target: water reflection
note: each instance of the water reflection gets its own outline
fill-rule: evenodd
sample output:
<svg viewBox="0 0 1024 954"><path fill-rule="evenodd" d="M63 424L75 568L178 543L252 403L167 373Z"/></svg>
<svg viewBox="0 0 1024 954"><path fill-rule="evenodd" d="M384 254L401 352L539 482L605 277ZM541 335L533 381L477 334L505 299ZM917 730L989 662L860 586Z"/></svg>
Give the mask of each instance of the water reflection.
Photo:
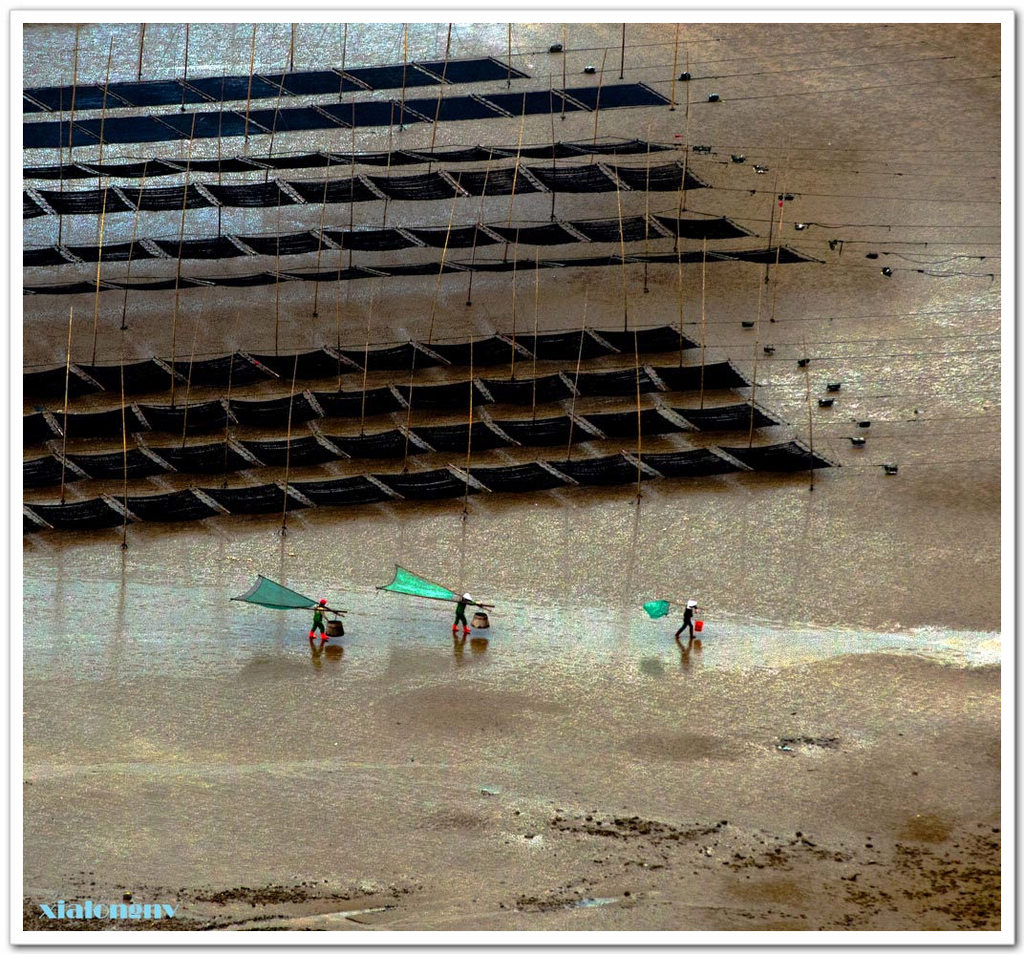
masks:
<svg viewBox="0 0 1024 954"><path fill-rule="evenodd" d="M344 654L344 648L340 645L317 640L309 640L311 664L317 672L323 671L324 661L333 665L338 665Z"/></svg>
<svg viewBox="0 0 1024 954"><path fill-rule="evenodd" d="M702 642L691 635L684 644L677 633L675 640L680 652L680 667L683 672L692 672L695 659L699 670L702 660Z"/></svg>
<svg viewBox="0 0 1024 954"><path fill-rule="evenodd" d="M485 637L477 636L470 638L465 634L453 634L453 653L456 666L461 667L468 661L481 659L485 654L490 641ZM465 657L465 648L468 642L470 650L470 657Z"/></svg>

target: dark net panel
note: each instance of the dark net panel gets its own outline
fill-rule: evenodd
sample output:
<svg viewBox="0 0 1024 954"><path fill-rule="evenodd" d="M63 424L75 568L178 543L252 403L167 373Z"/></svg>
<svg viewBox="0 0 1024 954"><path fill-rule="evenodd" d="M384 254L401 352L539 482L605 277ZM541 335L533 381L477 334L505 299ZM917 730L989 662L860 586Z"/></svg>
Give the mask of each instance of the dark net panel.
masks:
<svg viewBox="0 0 1024 954"><path fill-rule="evenodd" d="M240 236L241 240L258 254L271 256L314 253L323 246L319 237L310 231L276 236Z"/></svg>
<svg viewBox="0 0 1024 954"><path fill-rule="evenodd" d="M662 237L656 230L650 229L645 218L639 215L616 219L581 221L572 221L572 227L592 242L601 242L638 241L647 238L658 239Z"/></svg>
<svg viewBox="0 0 1024 954"><path fill-rule="evenodd" d="M240 356L234 354L200 361L177 361L173 366L180 375L193 386L218 387L222 388L243 386L251 383L269 380L273 377L267 370L260 367Z"/></svg>
<svg viewBox="0 0 1024 954"><path fill-rule="evenodd" d="M400 103L390 99L380 101L355 101L343 104L323 104L318 108L346 126L364 127L405 125L423 121L418 115L408 110L402 111Z"/></svg>
<svg viewBox="0 0 1024 954"><path fill-rule="evenodd" d="M672 433L682 431L683 427L670 421L656 409L643 409L639 415L633 411L586 414L586 420L592 424L610 438L637 438L638 418L641 435L648 435Z"/></svg>
<svg viewBox="0 0 1024 954"><path fill-rule="evenodd" d="M221 205L232 207L275 207L279 204L287 206L296 204L289 194L280 189L275 182L255 183L241 185L220 185L210 184L205 187Z"/></svg>
<svg viewBox="0 0 1024 954"><path fill-rule="evenodd" d="M737 225L726 217L704 218L680 218L656 215L655 219L674 236L690 239L707 239L711 240L737 238L749 236L754 233Z"/></svg>
<svg viewBox="0 0 1024 954"><path fill-rule="evenodd" d="M763 447L730 447L722 446L722 450L739 460L754 470L761 471L783 472L802 471L812 469L825 468L833 466L822 457L811 453L809 449L796 440Z"/></svg>
<svg viewBox="0 0 1024 954"><path fill-rule="evenodd" d="M545 376L515 381L491 379L484 379L483 384L493 397L495 403L500 404L529 405L535 402L539 404L556 402L571 396L570 388L558 373Z"/></svg>
<svg viewBox="0 0 1024 954"><path fill-rule="evenodd" d="M472 196L500 196L513 194L513 185L515 195L529 194L538 192L537 188L525 175L517 175L513 169L499 169L471 172L462 172L459 177L459 186Z"/></svg>
<svg viewBox="0 0 1024 954"><path fill-rule="evenodd" d="M708 364L703 367L703 378L701 366L659 366L653 370L670 391L699 390L703 386L704 390L718 390L749 386L749 382L731 365L728 361Z"/></svg>
<svg viewBox="0 0 1024 954"><path fill-rule="evenodd" d="M140 405L140 410L153 431L181 434L183 430L187 434L202 433L225 428L227 422L225 409L220 401L214 400L191 405L187 409L183 406L155 405Z"/></svg>
<svg viewBox="0 0 1024 954"><path fill-rule="evenodd" d="M216 102L235 100L258 99L279 96L280 88L257 75L210 77L187 80L188 85L201 93L207 98Z"/></svg>
<svg viewBox="0 0 1024 954"><path fill-rule="evenodd" d="M582 332L556 332L537 335L523 335L518 338L518 343L525 347L540 360L578 360L582 349L582 357L586 359L598 357L612 353L609 348L589 334Z"/></svg>
<svg viewBox="0 0 1024 954"><path fill-rule="evenodd" d="M375 474L376 478L406 499L433 500L458 497L465 494L467 485L465 481L459 479L445 468L425 472L405 474ZM475 493L476 489L470 483L469 493Z"/></svg>
<svg viewBox="0 0 1024 954"><path fill-rule="evenodd" d="M457 264L447 261L440 269L436 263L425 263L404 265L374 266L375 270L395 277L428 276L436 277L439 273L444 274L452 274L466 271L466 269ZM509 266L513 265L509 261Z"/></svg>
<svg viewBox="0 0 1024 954"><path fill-rule="evenodd" d="M742 251L723 252L709 253L709 258L726 261L742 261L763 264L773 264L777 261L781 264L807 263L811 262L820 263L821 260L815 259L784 246L780 249L758 249Z"/></svg>
<svg viewBox="0 0 1024 954"><path fill-rule="evenodd" d="M74 101L76 110L102 109L104 105L104 86L83 84L74 86L49 86L26 88L24 92L46 108L55 112L69 112L72 101ZM118 105L115 101L110 101L108 93L107 107Z"/></svg>
<svg viewBox="0 0 1024 954"><path fill-rule="evenodd" d="M681 335L679 330L670 326L663 326L658 328L644 329L635 331L608 331L598 329L594 332L622 353L629 354L637 351L641 354L646 354L695 348L699 345L685 335Z"/></svg>
<svg viewBox="0 0 1024 954"><path fill-rule="evenodd" d="M105 411L72 413L65 418L62 412L57 412L54 416L60 426L66 429L69 439L77 440L82 439L122 437L122 412L120 408ZM125 408L124 423L127 432L132 433L147 429L140 424L136 415L130 408Z"/></svg>
<svg viewBox="0 0 1024 954"><path fill-rule="evenodd" d="M569 143L565 144L567 150L570 154L577 155L597 154L606 155L620 155L672 151L674 147L649 142L637 139L619 141L590 143Z"/></svg>
<svg viewBox="0 0 1024 954"><path fill-rule="evenodd" d="M432 385L415 385L411 388L407 385L397 385L396 389L406 401L411 403L413 409L424 410L436 410L457 412L468 408L471 383L467 381Z"/></svg>
<svg viewBox="0 0 1024 954"><path fill-rule="evenodd" d="M707 448L686 451L667 453L643 453L642 458L643 462L653 468L661 475L668 478L711 476L736 472L740 468Z"/></svg>
<svg viewBox="0 0 1024 954"><path fill-rule="evenodd" d="M337 93L361 89L349 79L344 78L335 70L316 70L264 75L268 82L275 87L283 86L287 93L295 95L306 95Z"/></svg>
<svg viewBox="0 0 1024 954"><path fill-rule="evenodd" d="M613 192L616 187L614 180L596 164L585 165L555 169L539 166L531 166L529 170L532 175L545 186L547 190L560 193Z"/></svg>
<svg viewBox="0 0 1024 954"><path fill-rule="evenodd" d="M414 359L416 367L436 366L439 362L420 352L410 343L386 348L356 349L342 349L340 353L361 368L365 365L368 370L409 370L413 365Z"/></svg>
<svg viewBox="0 0 1024 954"><path fill-rule="evenodd" d="M443 79L449 83L473 83L489 81L527 78L528 74L522 72L506 63L488 57L465 60L448 60L424 62L417 61L415 65Z"/></svg>
<svg viewBox="0 0 1024 954"><path fill-rule="evenodd" d="M624 184L635 191L679 191L683 182L683 165L679 161L646 168L616 166L612 170ZM686 169L686 189L705 188L705 183Z"/></svg>
<svg viewBox="0 0 1024 954"><path fill-rule="evenodd" d="M161 391L169 388L171 379L169 373L152 360L147 360L123 366L123 385L125 394L136 394ZM115 365L84 365L83 370L93 378L108 392L119 394L122 387L122 367Z"/></svg>
<svg viewBox="0 0 1024 954"><path fill-rule="evenodd" d="M219 474L252 468L254 464L222 440L210 443L183 447L150 447L152 451L181 473Z"/></svg>
<svg viewBox="0 0 1024 954"><path fill-rule="evenodd" d="M368 175L367 179L379 190L392 199L425 200L452 198L456 193L450 182L438 173L427 173L420 175L408 175L393 178L389 177Z"/></svg>
<svg viewBox="0 0 1024 954"><path fill-rule="evenodd" d="M642 106L669 105L670 101L664 96L642 83L567 88L565 92L568 96L584 105L590 110Z"/></svg>
<svg viewBox="0 0 1024 954"><path fill-rule="evenodd" d="M44 415L37 412L23 416L23 445L29 445L38 444L57 436Z"/></svg>
<svg viewBox="0 0 1024 954"><path fill-rule="evenodd" d="M283 380L288 381L294 374L297 379L304 380L335 376L340 372L348 372L352 370L349 364L324 349L319 349L297 355L253 355L254 360L276 374Z"/></svg>
<svg viewBox="0 0 1024 954"><path fill-rule="evenodd" d="M561 114L564 105L565 112L579 111L581 107L575 103L566 100L559 92L547 91L529 91L524 93L512 92L487 93L483 97L500 109L513 116ZM552 153L548 146L547 157ZM515 155L515 148L510 152ZM525 149L521 154L525 155Z"/></svg>
<svg viewBox="0 0 1024 954"><path fill-rule="evenodd" d="M346 69L344 74L354 78L361 84L374 90L407 88L436 85L440 82L436 77L416 68L413 64L403 65L367 67Z"/></svg>
<svg viewBox="0 0 1024 954"><path fill-rule="evenodd" d="M391 498L386 492L362 476L356 476L320 481L301 481L293 484L296 490L318 505L325 506L356 505L380 502Z"/></svg>
<svg viewBox="0 0 1024 954"><path fill-rule="evenodd" d="M228 489L216 488L203 488L203 492L214 500L232 514L255 514L278 513L307 508L306 504L289 494L275 484L266 484L261 486Z"/></svg>
<svg viewBox="0 0 1024 954"><path fill-rule="evenodd" d="M57 149L67 147L71 133L70 123L64 122L46 122L28 122L22 124L22 141L24 149ZM97 137L81 134L76 129L73 141L93 145Z"/></svg>
<svg viewBox="0 0 1024 954"><path fill-rule="evenodd" d="M403 458L407 452L410 455L422 453L422 449L411 441L407 441L405 435L397 429L359 436L342 436L326 435L328 440L352 458L361 459L394 459Z"/></svg>
<svg viewBox="0 0 1024 954"><path fill-rule="evenodd" d="M372 201L376 201L379 197L360 177L347 177L347 178L323 181L290 181L288 185L308 203L316 205ZM341 233L327 232L333 237Z"/></svg>
<svg viewBox="0 0 1024 954"><path fill-rule="evenodd" d="M570 430L572 430L576 440L586 439L578 428L573 427L568 416L544 418L536 420L503 420L497 423L501 430L507 434L521 446L549 446L568 445Z"/></svg>
<svg viewBox="0 0 1024 954"><path fill-rule="evenodd" d="M200 499L189 489L165 494L146 496L128 496L127 501L122 497L115 498L127 505L128 510L143 521L166 522L188 521L202 519L219 513Z"/></svg>
<svg viewBox="0 0 1024 954"><path fill-rule="evenodd" d="M141 116L137 117L108 117L104 120L98 119L75 121L75 140L79 140L79 130L83 130L99 141L101 122L104 143L134 143L167 141L188 138L188 129L179 132L170 121L173 117L161 116L159 120L154 117ZM216 129L208 135L216 135ZM199 131L197 120L197 136Z"/></svg>
<svg viewBox="0 0 1024 954"><path fill-rule="evenodd" d="M40 248L24 249L23 254L23 267L28 268L54 266L68 263L68 259L55 245ZM72 246L69 250L74 254L78 254Z"/></svg>
<svg viewBox="0 0 1024 954"><path fill-rule="evenodd" d="M109 91L130 106L140 107L149 106L191 104L208 102L208 97L176 80L160 81L118 82L110 84ZM113 104L108 100L107 107Z"/></svg>
<svg viewBox="0 0 1024 954"><path fill-rule="evenodd" d="M318 110L311 107L301 107L297 108L251 110L250 115L250 120L275 133L299 131L317 130L334 125L331 120Z"/></svg>
<svg viewBox="0 0 1024 954"><path fill-rule="evenodd" d="M369 416L387 413L399 410L402 406L401 402L390 388L383 386L360 391L314 392L314 396L327 418L359 418L363 414Z"/></svg>
<svg viewBox="0 0 1024 954"><path fill-rule="evenodd" d="M620 371L592 372L583 372L577 378L575 374L571 377L580 395L585 397L596 396L636 395L637 389L638 373L636 369L625 369ZM639 368L639 389L642 394L658 390L644 370Z"/></svg>
<svg viewBox="0 0 1024 954"><path fill-rule="evenodd" d="M470 474L492 492L537 492L567 486L568 482L535 462L502 467L470 468Z"/></svg>
<svg viewBox="0 0 1024 954"><path fill-rule="evenodd" d="M479 247L497 244L497 240L477 225L450 229L408 228L407 231L428 246L436 248L468 248Z"/></svg>
<svg viewBox="0 0 1024 954"><path fill-rule="evenodd" d="M97 498L79 502L59 504L32 504L30 509L55 529L62 530L84 530L108 528L123 525L124 517L103 500Z"/></svg>
<svg viewBox="0 0 1024 954"><path fill-rule="evenodd" d="M582 485L619 485L636 482L638 470L637 466L618 454L602 457L553 462L556 468ZM641 473L641 479L647 479L649 475Z"/></svg>
<svg viewBox="0 0 1024 954"><path fill-rule="evenodd" d="M105 263L150 259L155 257L142 243L117 243L105 244L101 247L97 245L83 246L68 246L69 251L84 261L95 262L101 260Z"/></svg>
<svg viewBox="0 0 1024 954"><path fill-rule="evenodd" d="M436 115L439 122L494 118L504 115L500 111L483 100L468 96L453 96L439 99L406 99L406 108L412 109L433 121Z"/></svg>
<svg viewBox="0 0 1024 954"><path fill-rule="evenodd" d="M396 164L394 160L398 156L403 157L409 164L416 163L443 162L449 163L470 162L487 162L491 156L491 151L479 146L474 147L441 149L435 151L427 150L404 150L400 153L392 154L392 167ZM385 162L376 164L387 164L385 157Z"/></svg>
<svg viewBox="0 0 1024 954"><path fill-rule="evenodd" d="M187 239L180 243L175 240L154 240L157 247L171 258L177 258L180 249L182 259L218 259L239 257L247 254L226 236L212 238L200 239Z"/></svg>
<svg viewBox="0 0 1024 954"><path fill-rule="evenodd" d="M287 427L290 419L292 427L307 422L320 416L302 393L292 396L262 400L234 400L230 402L231 410L239 424L246 426L266 428Z"/></svg>
<svg viewBox="0 0 1024 954"><path fill-rule="evenodd" d="M778 425L782 422L768 415L755 405L752 409L751 404L736 404L722 407L699 409L676 408L674 410L696 428L703 431L723 431L747 429L751 427L758 428Z"/></svg>
<svg viewBox="0 0 1024 954"><path fill-rule="evenodd" d="M43 286L28 287L24 289L27 294L41 294L68 295L77 294L94 293L96 289L95 282L75 282L66 284L55 284Z"/></svg>
<svg viewBox="0 0 1024 954"><path fill-rule="evenodd" d="M90 214L98 214L103 210L104 190L70 190L62 192L47 190L39 190L39 194L59 215ZM124 202L114 191L106 190L106 210L109 213L129 210L133 207Z"/></svg>
<svg viewBox="0 0 1024 954"><path fill-rule="evenodd" d="M510 441L504 438L483 422L473 422L471 444L467 443L471 426L464 424L415 427L414 433L436 450L441 451L466 453L469 446L472 451L482 451L509 446Z"/></svg>
<svg viewBox="0 0 1024 954"><path fill-rule="evenodd" d="M23 394L25 398L63 398L65 391L65 381L67 380L69 397L74 397L97 392L96 386L84 380L73 371L68 376L66 366L43 371L28 372L23 375Z"/></svg>
<svg viewBox="0 0 1024 954"><path fill-rule="evenodd" d="M546 225L527 227L519 227L489 226L491 231L500 236L507 242L528 245L554 245L578 243L579 239L557 222Z"/></svg>
<svg viewBox="0 0 1024 954"><path fill-rule="evenodd" d="M121 451L102 454L69 454L68 458L91 478L98 479L124 478L127 474L127 479L140 479L166 473L166 469L138 449L131 449L125 454Z"/></svg>
<svg viewBox="0 0 1024 954"><path fill-rule="evenodd" d="M27 193L23 193L23 218L32 218L47 214L42 207L39 206Z"/></svg>
<svg viewBox="0 0 1024 954"><path fill-rule="evenodd" d="M178 132L185 138L218 138L259 134L271 131L253 120L251 114L247 122L244 116L236 112L225 110L176 115L172 114L163 114L158 118L163 124ZM169 139L175 138L170 132L162 138Z"/></svg>
<svg viewBox="0 0 1024 954"><path fill-rule="evenodd" d="M511 362L512 346L505 340L497 336L492 336L472 343L431 344L429 348L454 365L467 366L472 363L475 367L491 366Z"/></svg>
<svg viewBox="0 0 1024 954"><path fill-rule="evenodd" d="M181 186L158 187L148 186L144 188L126 187L121 190L134 206L138 206L143 211L176 211L180 213L185 202L188 209L211 207L212 203L194 186L190 184L185 198L185 188Z"/></svg>
<svg viewBox="0 0 1024 954"><path fill-rule="evenodd" d="M253 287L277 284L279 279L283 281L291 280L285 273L277 274L265 271L250 275L238 276L226 276L217 278L203 279L207 283L219 287ZM165 286L173 290L174 282L168 283L151 283L147 285L132 286L142 289L158 289ZM189 287L183 282L181 287Z"/></svg>
<svg viewBox="0 0 1024 954"><path fill-rule="evenodd" d="M30 489L51 486L60 484L61 480L70 481L81 479L77 473L62 467L59 461L51 455L23 461L23 488Z"/></svg>
<svg viewBox="0 0 1024 954"><path fill-rule="evenodd" d="M359 251L386 251L412 247L413 243L398 229L390 228L388 229L358 229L350 231L330 230L325 230L325 235L331 240L344 248Z"/></svg>
<svg viewBox="0 0 1024 954"><path fill-rule="evenodd" d="M292 466L290 467L314 466L338 459L338 455L323 445L313 435L285 440L241 440L242 445L262 462L268 466L277 467Z"/></svg>

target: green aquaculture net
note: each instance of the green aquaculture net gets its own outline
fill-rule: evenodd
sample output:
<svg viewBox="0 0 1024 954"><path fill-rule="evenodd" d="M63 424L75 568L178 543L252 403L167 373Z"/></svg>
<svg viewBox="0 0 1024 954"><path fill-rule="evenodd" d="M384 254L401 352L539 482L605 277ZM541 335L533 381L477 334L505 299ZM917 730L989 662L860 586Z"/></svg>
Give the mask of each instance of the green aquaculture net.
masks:
<svg viewBox="0 0 1024 954"><path fill-rule="evenodd" d="M377 589L400 593L432 599L453 600L457 599L456 593L438 584L417 575L399 566L396 566L394 579L387 585L377 587Z"/></svg>
<svg viewBox="0 0 1024 954"><path fill-rule="evenodd" d="M292 609L306 609L313 608L317 605L317 601L301 594L259 574L255 583L246 593L232 598L232 600L247 602L270 608L285 610Z"/></svg>

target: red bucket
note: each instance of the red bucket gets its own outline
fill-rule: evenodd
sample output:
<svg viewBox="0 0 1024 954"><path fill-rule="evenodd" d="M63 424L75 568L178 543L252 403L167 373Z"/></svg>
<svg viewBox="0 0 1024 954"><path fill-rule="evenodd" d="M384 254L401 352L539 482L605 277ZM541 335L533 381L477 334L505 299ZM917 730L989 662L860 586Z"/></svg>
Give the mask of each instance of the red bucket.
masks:
<svg viewBox="0 0 1024 954"><path fill-rule="evenodd" d="M703 624L703 620L694 620L694 630L699 633L702 632L704 623Z"/></svg>

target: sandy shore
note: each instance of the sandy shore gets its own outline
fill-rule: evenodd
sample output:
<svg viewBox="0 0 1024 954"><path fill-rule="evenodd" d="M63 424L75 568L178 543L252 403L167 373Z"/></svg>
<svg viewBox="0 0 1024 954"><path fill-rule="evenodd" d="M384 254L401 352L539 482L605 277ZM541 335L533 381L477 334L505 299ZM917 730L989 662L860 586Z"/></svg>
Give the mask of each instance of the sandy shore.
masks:
<svg viewBox="0 0 1024 954"><path fill-rule="evenodd" d="M999 669L960 669L900 655L849 656L780 670L722 671L703 664L717 652L710 641L678 666L624 672L596 658L569 682L557 666L521 667L518 678L490 676L485 651L454 658L441 635L431 647L399 653L382 677L359 684L346 681L344 652L313 677L301 657L269 658L227 678L150 678L118 686L74 682L25 685L25 928L45 928L36 906L59 897L119 900L127 889L139 900L176 904L175 920L153 923L167 929L458 930L993 930L1000 925Z"/></svg>

